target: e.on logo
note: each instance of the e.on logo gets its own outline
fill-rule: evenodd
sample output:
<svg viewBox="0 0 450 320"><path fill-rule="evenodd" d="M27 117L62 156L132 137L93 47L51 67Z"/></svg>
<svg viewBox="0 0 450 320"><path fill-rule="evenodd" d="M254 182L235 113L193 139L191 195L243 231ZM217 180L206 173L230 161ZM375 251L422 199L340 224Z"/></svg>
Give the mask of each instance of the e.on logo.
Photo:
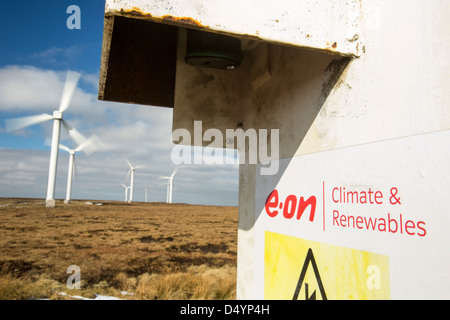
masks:
<svg viewBox="0 0 450 320"><path fill-rule="evenodd" d="M315 217L316 205L317 200L315 196L310 196L306 201L303 196L298 198L298 197L294 195L290 195L286 197L284 201L280 201L279 196L278 190L274 189L267 198L265 204L265 210L269 217L274 218L280 213L277 209L282 210L283 216L286 219L292 219L295 215L298 221L300 219L307 208L310 207L309 221L313 222Z"/></svg>

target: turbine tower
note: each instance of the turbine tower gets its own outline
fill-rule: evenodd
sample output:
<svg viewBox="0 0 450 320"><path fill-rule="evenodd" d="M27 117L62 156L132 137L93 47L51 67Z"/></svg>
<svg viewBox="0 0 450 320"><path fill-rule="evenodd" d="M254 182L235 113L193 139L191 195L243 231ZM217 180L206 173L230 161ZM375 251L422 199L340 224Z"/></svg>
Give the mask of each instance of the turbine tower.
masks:
<svg viewBox="0 0 450 320"><path fill-rule="evenodd" d="M47 121L53 120L53 129L51 147L49 169L46 203L47 207L55 207L55 198L54 200L57 167L58 151L60 138L61 122L68 131L70 136L79 146L87 139L75 129L69 125L63 119L63 113L68 108L79 79L81 75L79 73L71 71L67 71L66 78L59 109L54 111L52 116L43 112L43 114L6 120L5 122L6 130L9 132Z"/></svg>
<svg viewBox="0 0 450 320"><path fill-rule="evenodd" d="M77 148L73 149L61 144L60 143L59 148L69 153L69 160L68 177L66 194L66 198L63 203L69 204L71 200L72 180L74 175L75 161L75 153L83 150L88 155L94 152L95 147L94 142L96 138L95 136L91 136L90 138L81 144Z"/></svg>
<svg viewBox="0 0 450 320"><path fill-rule="evenodd" d="M130 196L128 201L130 204L133 200L134 185L135 171L137 169L142 168L146 165L135 166L134 167L126 157L125 160L130 168L130 170L128 171L126 179L130 176L130 187L129 185L130 191Z"/></svg>
<svg viewBox="0 0 450 320"><path fill-rule="evenodd" d="M148 190L149 186L148 184L144 184L145 188L145 202L148 202Z"/></svg>
<svg viewBox="0 0 450 320"><path fill-rule="evenodd" d="M160 177L163 179L168 179L167 188L167 203L172 203L173 185L173 179L178 169L179 168L175 168L175 169L170 177Z"/></svg>

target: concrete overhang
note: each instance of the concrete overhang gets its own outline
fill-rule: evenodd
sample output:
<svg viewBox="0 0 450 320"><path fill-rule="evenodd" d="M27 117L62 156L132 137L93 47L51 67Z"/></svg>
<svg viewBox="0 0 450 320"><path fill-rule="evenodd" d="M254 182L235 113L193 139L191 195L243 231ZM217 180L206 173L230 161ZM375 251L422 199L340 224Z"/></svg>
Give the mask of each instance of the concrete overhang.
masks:
<svg viewBox="0 0 450 320"><path fill-rule="evenodd" d="M287 0L277 2L266 0L224 1L214 0L168 0L164 1L152 0L106 0L105 11L104 34L100 76L99 99L110 101L169 107L174 107L175 103L177 32L179 28L193 28L205 31L224 34L242 39L244 43L263 42L304 48L351 57L358 57L361 51L359 43L359 0L307 0L303 1Z"/></svg>

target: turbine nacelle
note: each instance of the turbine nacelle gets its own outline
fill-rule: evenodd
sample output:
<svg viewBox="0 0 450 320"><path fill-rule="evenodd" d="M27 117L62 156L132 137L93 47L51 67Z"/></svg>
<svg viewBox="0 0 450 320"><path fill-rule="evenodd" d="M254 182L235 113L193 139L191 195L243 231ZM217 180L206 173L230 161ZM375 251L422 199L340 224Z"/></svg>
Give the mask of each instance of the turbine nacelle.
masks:
<svg viewBox="0 0 450 320"><path fill-rule="evenodd" d="M53 113L53 119L56 120L62 120L63 114L63 112L56 110Z"/></svg>

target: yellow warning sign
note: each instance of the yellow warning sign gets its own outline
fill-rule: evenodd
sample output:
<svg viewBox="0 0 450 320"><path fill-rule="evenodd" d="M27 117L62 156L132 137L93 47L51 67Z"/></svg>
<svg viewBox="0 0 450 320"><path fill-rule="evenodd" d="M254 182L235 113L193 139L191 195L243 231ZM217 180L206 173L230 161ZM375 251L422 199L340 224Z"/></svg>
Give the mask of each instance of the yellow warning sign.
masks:
<svg viewBox="0 0 450 320"><path fill-rule="evenodd" d="M265 240L264 299L298 299L302 300L353 299L390 299L389 256L317 242L266 231Z"/></svg>

